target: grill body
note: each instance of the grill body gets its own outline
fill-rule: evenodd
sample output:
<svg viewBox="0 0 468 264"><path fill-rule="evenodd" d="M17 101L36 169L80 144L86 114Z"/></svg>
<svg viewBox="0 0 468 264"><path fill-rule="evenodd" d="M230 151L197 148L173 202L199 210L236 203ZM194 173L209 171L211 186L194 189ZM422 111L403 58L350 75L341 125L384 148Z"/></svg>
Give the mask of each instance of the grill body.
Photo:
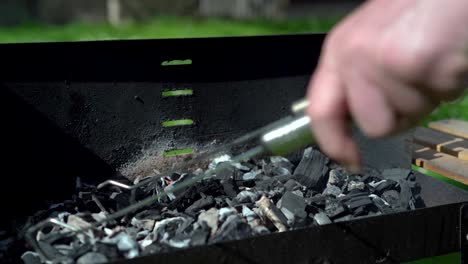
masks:
<svg viewBox="0 0 468 264"><path fill-rule="evenodd" d="M213 144L227 141L286 115L292 102L304 96L309 78L318 60L324 34L193 39L148 40L0 45L0 87L4 142L3 175L0 185L1 229L10 230L28 216L52 202L69 199L74 190L76 176L89 183L98 183L116 174L148 173L156 164L161 167L184 158L170 155L175 151L198 152ZM460 206L468 201L468 192L417 173L426 207L409 212L357 219L351 221L200 247L125 261L123 263L175 263L189 259L193 263L319 263L326 261L334 263L392 263L448 253L459 250ZM380 169L394 167L410 168L411 151L406 143L412 138L410 133L385 140L370 142L356 132L367 165ZM191 125L164 127L164 121L191 120ZM167 91L183 91L183 96L170 96Z"/></svg>

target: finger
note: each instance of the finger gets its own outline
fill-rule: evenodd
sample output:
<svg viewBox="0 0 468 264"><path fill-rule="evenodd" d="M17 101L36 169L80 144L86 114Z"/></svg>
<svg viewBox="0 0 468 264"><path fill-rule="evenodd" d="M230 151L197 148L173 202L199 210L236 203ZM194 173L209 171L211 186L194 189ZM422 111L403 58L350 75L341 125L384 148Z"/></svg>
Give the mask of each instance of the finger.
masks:
<svg viewBox="0 0 468 264"><path fill-rule="evenodd" d="M349 71L345 77L346 81L345 87L348 103L354 120L365 134L370 137L381 137L389 134L396 128L396 122L392 107L389 105L381 88L367 76L359 71Z"/></svg>
<svg viewBox="0 0 468 264"><path fill-rule="evenodd" d="M347 107L345 94L338 75L334 72L320 66L313 78L309 86L308 93L309 107L306 113L311 117L313 130L317 141L322 151L334 160L342 164L353 171L358 171L360 167L360 157L358 147L352 138L347 118Z"/></svg>

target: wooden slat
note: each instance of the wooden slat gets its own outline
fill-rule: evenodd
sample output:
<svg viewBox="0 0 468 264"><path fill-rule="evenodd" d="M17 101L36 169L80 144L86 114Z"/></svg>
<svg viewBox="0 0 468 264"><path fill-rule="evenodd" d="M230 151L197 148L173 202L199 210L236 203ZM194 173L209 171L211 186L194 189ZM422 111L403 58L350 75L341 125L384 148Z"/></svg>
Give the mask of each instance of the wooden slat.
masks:
<svg viewBox="0 0 468 264"><path fill-rule="evenodd" d="M451 155L458 158L468 161L468 141L461 138L431 129L429 128L419 127L415 129L414 136L414 142L423 146L429 147L434 150L440 152Z"/></svg>
<svg viewBox="0 0 468 264"><path fill-rule="evenodd" d="M440 153L428 147L414 144L413 163L418 166L432 171L438 173L454 180L468 185L468 161L461 160L452 156L442 153Z"/></svg>
<svg viewBox="0 0 468 264"><path fill-rule="evenodd" d="M452 119L446 119L448 120L443 120L431 122L429 123L429 127L433 129L441 131L455 136L460 137L467 139L468 139L468 121L464 120Z"/></svg>

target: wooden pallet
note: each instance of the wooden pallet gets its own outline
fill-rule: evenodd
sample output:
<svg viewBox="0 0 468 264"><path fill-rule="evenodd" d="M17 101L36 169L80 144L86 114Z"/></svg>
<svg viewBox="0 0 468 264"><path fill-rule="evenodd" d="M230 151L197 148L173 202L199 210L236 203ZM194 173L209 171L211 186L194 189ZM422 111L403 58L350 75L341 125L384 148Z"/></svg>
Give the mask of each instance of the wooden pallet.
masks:
<svg viewBox="0 0 468 264"><path fill-rule="evenodd" d="M455 120L443 120L429 123L429 128L419 127L415 130L413 146L413 164L440 174L454 180L468 185L468 122L461 120Z"/></svg>

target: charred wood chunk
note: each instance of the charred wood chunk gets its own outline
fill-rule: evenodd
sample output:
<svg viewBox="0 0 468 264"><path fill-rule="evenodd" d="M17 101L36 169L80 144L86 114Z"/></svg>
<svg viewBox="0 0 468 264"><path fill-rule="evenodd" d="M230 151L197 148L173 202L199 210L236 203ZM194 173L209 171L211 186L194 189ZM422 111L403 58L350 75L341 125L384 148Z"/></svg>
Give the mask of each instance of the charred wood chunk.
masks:
<svg viewBox="0 0 468 264"><path fill-rule="evenodd" d="M325 187L328 180L328 166L329 160L327 157L317 150L312 148L307 148L304 152L303 158L302 159L297 167L294 172L294 178L300 183L310 189L313 189L318 191L322 191Z"/></svg>

